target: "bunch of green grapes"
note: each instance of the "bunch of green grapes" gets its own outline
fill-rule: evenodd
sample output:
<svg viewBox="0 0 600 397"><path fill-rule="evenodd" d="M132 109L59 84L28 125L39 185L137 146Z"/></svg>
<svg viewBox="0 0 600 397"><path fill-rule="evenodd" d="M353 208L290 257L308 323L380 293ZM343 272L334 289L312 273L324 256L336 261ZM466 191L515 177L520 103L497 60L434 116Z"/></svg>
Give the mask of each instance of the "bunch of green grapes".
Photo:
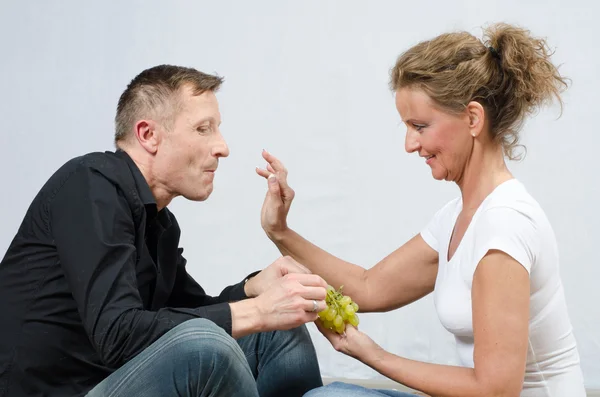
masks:
<svg viewBox="0 0 600 397"><path fill-rule="evenodd" d="M318 313L320 319L326 328L333 330L339 334L343 334L345 331L345 324L349 323L354 326L358 326L359 322L357 314L359 307L349 296L346 296L342 294L343 285L337 292L332 286L328 285L327 290L326 302L327 306L326 309Z"/></svg>

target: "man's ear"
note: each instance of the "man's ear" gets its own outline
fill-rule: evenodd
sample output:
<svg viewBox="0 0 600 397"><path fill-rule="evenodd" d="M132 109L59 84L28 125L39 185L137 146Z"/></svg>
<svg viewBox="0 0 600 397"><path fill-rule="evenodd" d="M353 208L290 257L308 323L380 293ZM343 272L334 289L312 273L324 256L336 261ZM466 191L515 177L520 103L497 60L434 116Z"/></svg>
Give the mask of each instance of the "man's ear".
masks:
<svg viewBox="0 0 600 397"><path fill-rule="evenodd" d="M148 152L152 154L156 153L158 149L159 139L160 141L159 133L157 130L158 125L155 121L151 120L140 120L135 123L134 129L134 133L135 137L142 147Z"/></svg>

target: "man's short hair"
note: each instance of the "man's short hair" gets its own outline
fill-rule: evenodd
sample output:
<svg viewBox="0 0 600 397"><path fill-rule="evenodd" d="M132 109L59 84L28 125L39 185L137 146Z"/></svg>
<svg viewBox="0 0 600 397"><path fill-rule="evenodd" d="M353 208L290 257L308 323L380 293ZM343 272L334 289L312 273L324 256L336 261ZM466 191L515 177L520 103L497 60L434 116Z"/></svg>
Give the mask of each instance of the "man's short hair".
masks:
<svg viewBox="0 0 600 397"><path fill-rule="evenodd" d="M132 80L119 98L115 120L115 142L117 146L128 139L130 135L135 122L143 118L152 118L160 122L165 128L170 129L179 109L179 92L182 87L189 86L196 96L208 91L216 92L220 87L223 81L221 77L204 73L192 68L169 65L159 65L143 71Z"/></svg>

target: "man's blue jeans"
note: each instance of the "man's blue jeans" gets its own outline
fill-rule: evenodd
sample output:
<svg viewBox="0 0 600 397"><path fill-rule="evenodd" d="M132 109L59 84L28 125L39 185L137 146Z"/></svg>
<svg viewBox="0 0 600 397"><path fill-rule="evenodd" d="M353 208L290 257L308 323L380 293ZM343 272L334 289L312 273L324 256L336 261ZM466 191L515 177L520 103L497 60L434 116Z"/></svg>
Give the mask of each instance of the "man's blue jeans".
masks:
<svg viewBox="0 0 600 397"><path fill-rule="evenodd" d="M301 396L308 391L322 385L316 353L305 325L289 331L277 331L254 334L241 338L237 341L209 320L194 319L177 326L104 380L86 395L90 397L161 397L180 396L184 397L217 396L262 396Z"/></svg>

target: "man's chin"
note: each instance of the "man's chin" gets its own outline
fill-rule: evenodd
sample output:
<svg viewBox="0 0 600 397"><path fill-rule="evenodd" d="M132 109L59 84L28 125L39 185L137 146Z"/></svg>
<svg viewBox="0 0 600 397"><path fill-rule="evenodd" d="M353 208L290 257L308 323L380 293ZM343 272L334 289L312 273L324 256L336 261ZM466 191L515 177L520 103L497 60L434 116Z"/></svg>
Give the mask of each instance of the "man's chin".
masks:
<svg viewBox="0 0 600 397"><path fill-rule="evenodd" d="M187 200L197 202L202 202L207 200L210 196L210 194L205 194L203 195L196 195L184 196Z"/></svg>
<svg viewBox="0 0 600 397"><path fill-rule="evenodd" d="M210 196L211 195L213 190L211 185L211 187L210 188L200 192L191 192L187 194L182 195L188 200L198 202L206 201Z"/></svg>

